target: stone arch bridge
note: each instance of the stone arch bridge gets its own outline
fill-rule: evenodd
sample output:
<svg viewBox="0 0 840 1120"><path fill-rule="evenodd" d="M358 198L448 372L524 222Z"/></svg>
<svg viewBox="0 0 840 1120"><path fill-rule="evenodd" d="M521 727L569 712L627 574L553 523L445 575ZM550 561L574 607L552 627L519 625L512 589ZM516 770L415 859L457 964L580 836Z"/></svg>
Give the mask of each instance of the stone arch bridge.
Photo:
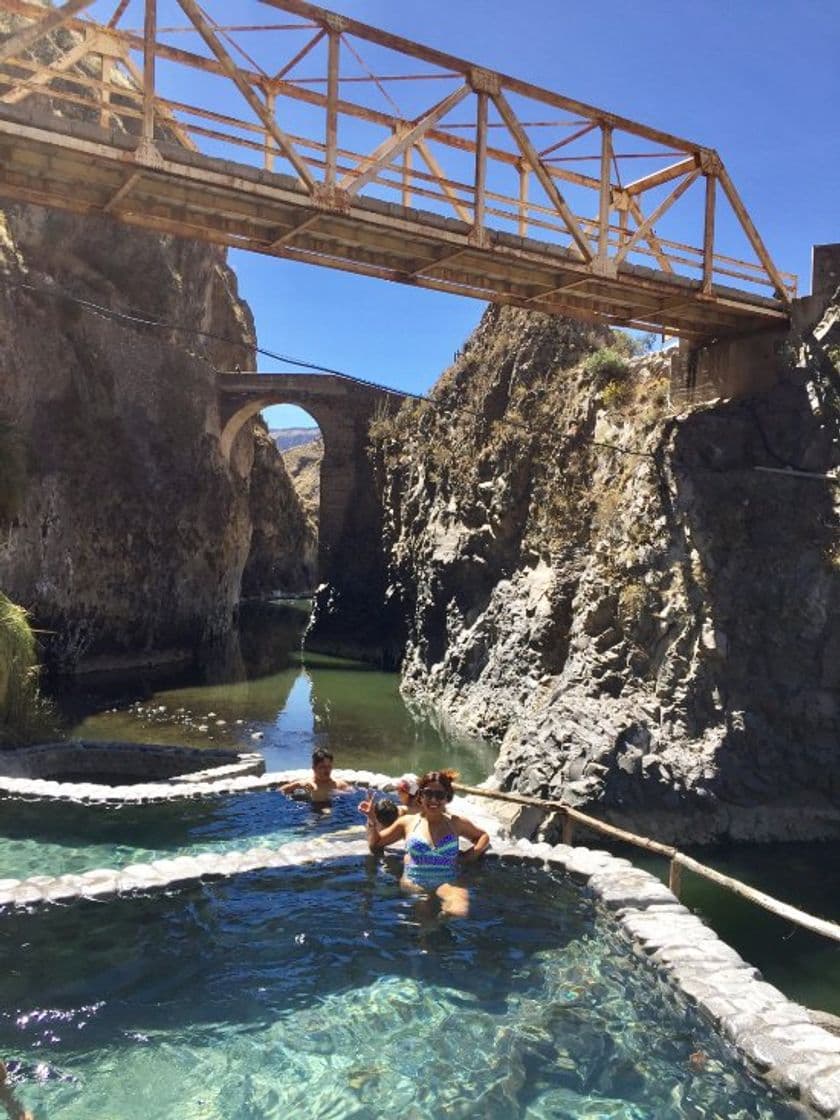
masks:
<svg viewBox="0 0 840 1120"><path fill-rule="evenodd" d="M282 374L220 373L218 380L222 454L229 462L234 443L248 422L269 405L292 404L309 412L321 430L324 445L320 493L318 575L321 583L329 584L332 594L342 597L344 611L354 602L359 608L384 589L384 565L382 543L382 515L368 450L370 421L379 414L395 412L406 398L404 394L334 375L291 373Z"/></svg>

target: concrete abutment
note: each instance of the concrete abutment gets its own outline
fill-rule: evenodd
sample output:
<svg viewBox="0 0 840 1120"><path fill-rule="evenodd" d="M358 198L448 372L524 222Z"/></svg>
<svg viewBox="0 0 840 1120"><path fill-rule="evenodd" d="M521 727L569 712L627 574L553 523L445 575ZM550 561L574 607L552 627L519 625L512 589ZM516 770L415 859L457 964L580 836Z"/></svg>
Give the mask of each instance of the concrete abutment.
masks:
<svg viewBox="0 0 840 1120"><path fill-rule="evenodd" d="M773 328L740 336L714 340L699 346L683 339L671 355L671 396L676 403L692 404L715 398L737 398L765 392L773 388L786 368L790 367L790 344L797 339L808 339L825 313L840 285L840 243L812 247L812 295L793 300L790 310L790 330Z"/></svg>

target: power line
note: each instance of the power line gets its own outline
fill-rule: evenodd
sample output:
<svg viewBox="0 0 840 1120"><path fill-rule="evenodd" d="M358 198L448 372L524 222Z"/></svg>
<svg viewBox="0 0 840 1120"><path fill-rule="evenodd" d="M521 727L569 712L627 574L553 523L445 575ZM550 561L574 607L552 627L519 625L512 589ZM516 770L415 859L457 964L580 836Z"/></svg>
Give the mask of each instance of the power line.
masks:
<svg viewBox="0 0 840 1120"><path fill-rule="evenodd" d="M121 311L72 294L58 287L46 287L0 276L0 284L11 290L17 289L56 299L61 299L77 304L97 316L140 326L184 334L239 347L280 362L323 375L329 375L391 395L426 403L443 413L451 411L449 406L427 395L397 389L324 365L280 354L262 347L220 334L131 312ZM836 485L840 484L840 478L831 475L803 471L790 466L779 468L752 466L751 470L785 477L824 481ZM658 461L654 452L632 448L584 437L581 442L628 456ZM686 464L673 459L671 464L689 472L700 473L731 473L726 470ZM500 418L495 422L531 434L533 430L526 424L506 418ZM222 372L204 355L193 355L208 364L218 376ZM483 414L475 410L461 407L459 413L483 418Z"/></svg>
<svg viewBox="0 0 840 1120"><path fill-rule="evenodd" d="M326 375L330 375L391 394L421 400L430 400L426 396L388 387L327 366L280 354L262 347L220 334L199 329L195 327L110 308L83 297L77 296L59 288L50 288L0 277L0 281L7 289L20 289L51 298L66 300L85 308L98 316L147 327L190 335L242 348L284 363ZM205 357L197 355L217 373L223 373Z"/></svg>

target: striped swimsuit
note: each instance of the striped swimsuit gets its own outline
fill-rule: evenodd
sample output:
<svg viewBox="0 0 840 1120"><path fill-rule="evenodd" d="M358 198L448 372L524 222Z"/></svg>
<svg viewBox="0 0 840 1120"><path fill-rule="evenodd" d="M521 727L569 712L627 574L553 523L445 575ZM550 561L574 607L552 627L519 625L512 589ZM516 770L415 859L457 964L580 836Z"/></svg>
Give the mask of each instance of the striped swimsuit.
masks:
<svg viewBox="0 0 840 1120"><path fill-rule="evenodd" d="M416 834L420 823L419 819L405 845L405 877L418 885L433 887L441 885L456 876L459 850L458 837L453 833L448 833L435 846Z"/></svg>

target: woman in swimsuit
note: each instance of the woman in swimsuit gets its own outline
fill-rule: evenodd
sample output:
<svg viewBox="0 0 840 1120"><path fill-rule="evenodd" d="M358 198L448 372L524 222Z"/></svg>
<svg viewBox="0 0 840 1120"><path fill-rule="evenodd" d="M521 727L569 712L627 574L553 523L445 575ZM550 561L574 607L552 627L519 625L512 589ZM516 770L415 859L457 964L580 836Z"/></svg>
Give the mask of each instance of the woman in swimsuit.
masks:
<svg viewBox="0 0 840 1120"><path fill-rule="evenodd" d="M468 914L468 894L465 888L454 884L460 863L477 861L489 845L489 835L467 819L448 813L446 807L453 797L453 771L432 771L422 776L418 781L421 813L403 815L385 829L380 828L371 808L367 818L368 841L371 850L380 849L401 839L405 841L405 857L402 884L406 889L438 895L445 913L460 917ZM458 844L461 837L471 842L472 846L461 854Z"/></svg>

